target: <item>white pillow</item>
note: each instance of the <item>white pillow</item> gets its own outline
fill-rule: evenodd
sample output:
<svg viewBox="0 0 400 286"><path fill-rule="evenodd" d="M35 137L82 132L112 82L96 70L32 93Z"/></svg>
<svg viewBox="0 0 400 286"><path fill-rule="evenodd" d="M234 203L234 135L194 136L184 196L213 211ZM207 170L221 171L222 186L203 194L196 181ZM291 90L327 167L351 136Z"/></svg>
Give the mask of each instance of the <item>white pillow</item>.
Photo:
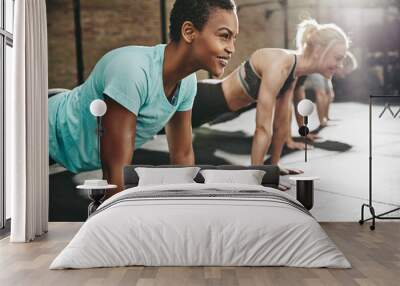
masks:
<svg viewBox="0 0 400 286"><path fill-rule="evenodd" d="M242 184L257 185L261 185L264 176L266 172L262 170L219 170L211 169L209 170L203 170L200 172L204 178L206 183L231 183Z"/></svg>
<svg viewBox="0 0 400 286"><path fill-rule="evenodd" d="M200 169L199 167L188 167L166 168L154 168L138 167L134 169L138 175L139 179L138 186L155 185L174 184L195 183L194 179Z"/></svg>

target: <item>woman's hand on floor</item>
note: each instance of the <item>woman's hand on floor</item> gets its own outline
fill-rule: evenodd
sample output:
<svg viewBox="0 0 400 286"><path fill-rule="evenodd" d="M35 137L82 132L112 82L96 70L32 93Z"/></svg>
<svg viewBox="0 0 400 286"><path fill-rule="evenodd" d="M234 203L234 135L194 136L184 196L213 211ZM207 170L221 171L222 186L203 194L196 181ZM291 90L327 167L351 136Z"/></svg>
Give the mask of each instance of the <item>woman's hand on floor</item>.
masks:
<svg viewBox="0 0 400 286"><path fill-rule="evenodd" d="M291 149L292 150L305 150L306 147L304 142L297 142L293 140L288 140L286 143L287 148ZM313 148L313 146L309 144L307 144L307 150L312 150Z"/></svg>
<svg viewBox="0 0 400 286"><path fill-rule="evenodd" d="M290 190L291 186L290 185L286 185L286 184L281 183L278 185L278 189L281 191L286 191Z"/></svg>
<svg viewBox="0 0 400 286"><path fill-rule="evenodd" d="M284 176L285 175L293 175L302 174L305 172L299 169L295 169L291 168L278 167L280 168L280 175Z"/></svg>

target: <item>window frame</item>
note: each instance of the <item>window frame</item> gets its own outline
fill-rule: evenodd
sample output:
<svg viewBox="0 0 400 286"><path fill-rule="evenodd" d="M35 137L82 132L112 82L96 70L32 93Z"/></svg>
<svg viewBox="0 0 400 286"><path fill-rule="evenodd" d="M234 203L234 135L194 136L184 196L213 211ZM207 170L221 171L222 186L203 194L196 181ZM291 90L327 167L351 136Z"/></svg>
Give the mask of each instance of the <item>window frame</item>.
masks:
<svg viewBox="0 0 400 286"><path fill-rule="evenodd" d="M0 59L1 64L0 69L0 238L10 232L10 219L7 219L6 205L5 172L5 128L5 100L6 82L5 78L6 74L6 46L13 48L13 34L6 30L6 0L0 0L1 9L0 11L1 15L0 28ZM8 0L12 2L12 10L14 15L10 15L14 19L15 11L15 0ZM15 29L12 27L12 31Z"/></svg>

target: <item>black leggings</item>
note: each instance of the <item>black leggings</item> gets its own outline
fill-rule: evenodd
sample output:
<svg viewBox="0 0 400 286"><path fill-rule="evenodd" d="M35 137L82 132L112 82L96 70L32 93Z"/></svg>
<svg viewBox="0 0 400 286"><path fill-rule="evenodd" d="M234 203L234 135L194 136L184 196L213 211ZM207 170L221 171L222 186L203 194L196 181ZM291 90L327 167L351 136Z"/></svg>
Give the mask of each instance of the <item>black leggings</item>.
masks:
<svg viewBox="0 0 400 286"><path fill-rule="evenodd" d="M241 114L256 107L256 101L248 105L243 107L236 111L231 111L228 106L223 93L222 86L221 82L215 83L198 82L197 85L197 95L196 95L192 111L192 127L196 128L200 126L205 123L209 123L211 125L228 121L233 120Z"/></svg>
<svg viewBox="0 0 400 286"><path fill-rule="evenodd" d="M225 113L231 112L228 106L223 93L222 86L222 82L215 83L197 82L197 93L194 102L192 110L192 127L198 127L205 123L208 123L214 120L221 115Z"/></svg>

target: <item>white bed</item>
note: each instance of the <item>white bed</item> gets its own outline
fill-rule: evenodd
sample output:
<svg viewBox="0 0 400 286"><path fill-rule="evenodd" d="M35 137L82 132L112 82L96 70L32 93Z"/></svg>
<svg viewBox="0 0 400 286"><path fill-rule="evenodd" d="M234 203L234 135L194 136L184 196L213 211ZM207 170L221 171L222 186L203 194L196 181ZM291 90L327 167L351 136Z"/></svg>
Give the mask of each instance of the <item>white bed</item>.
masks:
<svg viewBox="0 0 400 286"><path fill-rule="evenodd" d="M157 186L140 186L128 189L105 201L99 208L84 224L72 240L51 264L50 269L107 267L135 265L158 266L278 266L350 268L350 263L327 235L315 219L291 196L271 188L253 185L225 184L203 184L194 183Z"/></svg>

